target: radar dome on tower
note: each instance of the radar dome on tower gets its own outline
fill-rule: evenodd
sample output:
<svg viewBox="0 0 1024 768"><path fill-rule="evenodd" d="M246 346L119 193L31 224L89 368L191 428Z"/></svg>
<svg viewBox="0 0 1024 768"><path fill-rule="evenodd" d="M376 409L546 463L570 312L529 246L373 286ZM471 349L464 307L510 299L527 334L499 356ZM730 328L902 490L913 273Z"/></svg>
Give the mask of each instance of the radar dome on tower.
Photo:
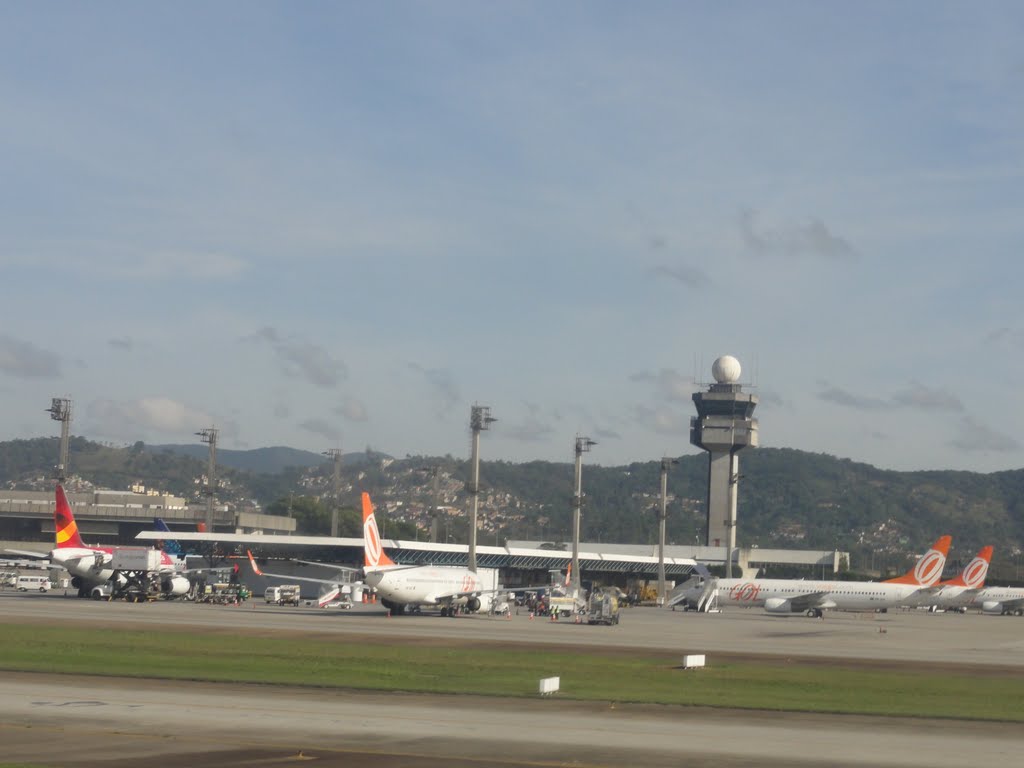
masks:
<svg viewBox="0 0 1024 768"><path fill-rule="evenodd" d="M736 357L729 355L723 355L715 360L712 367L712 374L718 384L731 384L735 383L739 380L741 373L741 365Z"/></svg>

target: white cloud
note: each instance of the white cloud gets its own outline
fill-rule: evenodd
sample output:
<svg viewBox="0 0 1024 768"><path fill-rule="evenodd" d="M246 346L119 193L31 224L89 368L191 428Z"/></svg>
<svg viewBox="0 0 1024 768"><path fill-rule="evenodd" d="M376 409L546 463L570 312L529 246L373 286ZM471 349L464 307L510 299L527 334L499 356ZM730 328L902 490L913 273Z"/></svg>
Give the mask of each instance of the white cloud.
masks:
<svg viewBox="0 0 1024 768"><path fill-rule="evenodd" d="M242 341L265 342L271 346L282 366L283 371L290 376L303 378L315 386L326 389L334 388L348 376L348 368L343 361L335 358L325 349L319 345L293 338L283 338L274 327L266 326Z"/></svg>
<svg viewBox="0 0 1024 768"><path fill-rule="evenodd" d="M326 438L330 441L339 442L341 438L341 431L334 425L322 419L316 418L310 418L299 423L298 427L303 430Z"/></svg>
<svg viewBox="0 0 1024 768"><path fill-rule="evenodd" d="M856 257L857 253L847 240L832 233L820 219L813 217L802 223L777 225L773 227L759 226L757 213L750 209L743 209L739 216L739 229L745 245L752 251L759 254L794 256L804 255L839 260L848 260Z"/></svg>
<svg viewBox="0 0 1024 768"><path fill-rule="evenodd" d="M12 376L23 378L54 378L60 375L60 365L58 357L53 353L40 348L29 342L19 340L0 333L0 371Z"/></svg>
<svg viewBox="0 0 1024 768"><path fill-rule="evenodd" d="M369 420L369 415L366 407L364 403L354 398L347 397L341 406L335 409L335 413L344 418L350 422L365 422Z"/></svg>
<svg viewBox="0 0 1024 768"><path fill-rule="evenodd" d="M178 438L194 435L197 431L211 426L215 420L208 412L166 397L146 397L135 400L123 401L100 399L91 402L83 415L83 421L99 434L124 440L153 439L153 435Z"/></svg>

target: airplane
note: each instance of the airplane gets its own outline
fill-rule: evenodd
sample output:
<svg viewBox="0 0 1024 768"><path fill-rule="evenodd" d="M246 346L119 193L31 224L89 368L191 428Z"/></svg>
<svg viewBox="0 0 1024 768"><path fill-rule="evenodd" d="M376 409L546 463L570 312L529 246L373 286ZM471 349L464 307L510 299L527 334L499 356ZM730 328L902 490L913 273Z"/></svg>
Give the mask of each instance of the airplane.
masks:
<svg viewBox="0 0 1024 768"><path fill-rule="evenodd" d="M342 578L326 579L298 576L290 574L277 574L262 571L257 564L250 550L246 549L246 553L253 571L257 576L321 584L321 591L318 598L318 606L323 608L336 601L340 601L343 606L350 607L352 602L352 588L362 586L360 582L351 580L352 574L359 573L359 569L350 568L343 566L330 566L338 569L338 576L345 576ZM293 562L326 567L328 564L301 560L291 560Z"/></svg>
<svg viewBox="0 0 1024 768"><path fill-rule="evenodd" d="M921 590L909 600L908 605L916 607L927 606L933 610L940 609L964 613L982 589L986 578L993 550L993 546L984 546L956 578L940 582L932 587Z"/></svg>
<svg viewBox="0 0 1024 768"><path fill-rule="evenodd" d="M863 611L868 610L885 610L905 603L921 589L933 586L940 578L951 541L951 536L941 536L904 576L882 582L799 580L789 579L702 579L696 576L676 590L667 605L672 606L684 601L700 610L709 610L712 604L763 607L769 614L784 615L803 613L809 617L822 618L824 609Z"/></svg>
<svg viewBox="0 0 1024 768"><path fill-rule="evenodd" d="M1024 589L1007 587L985 587L977 593L970 604L975 607L980 607L982 613L994 615L1005 615L1024 616Z"/></svg>
<svg viewBox="0 0 1024 768"><path fill-rule="evenodd" d="M63 487L59 483L56 487L55 529L55 548L48 553L50 567L65 568L71 576L71 585L77 589L79 597L95 597L97 588L101 590L115 573L112 564L115 547L87 546L80 537L75 519ZM186 594L190 587L189 581L178 573L172 558L161 550L160 571L162 592L170 596L180 596ZM26 557L34 553L23 552Z"/></svg>
<svg viewBox="0 0 1024 768"><path fill-rule="evenodd" d="M579 574L573 574L570 561L563 586L555 585L550 591L548 608L553 613L568 617L574 614L585 612L587 605Z"/></svg>
<svg viewBox="0 0 1024 768"><path fill-rule="evenodd" d="M488 569L495 582L492 586L485 583L480 573L459 566L405 566L396 564L383 550L369 493L363 492L362 499L364 542L364 582L381 596L380 603L394 615L418 611L424 606L439 607L441 616L455 616L461 606L471 612L488 609L494 594L508 592L496 584L497 570Z"/></svg>

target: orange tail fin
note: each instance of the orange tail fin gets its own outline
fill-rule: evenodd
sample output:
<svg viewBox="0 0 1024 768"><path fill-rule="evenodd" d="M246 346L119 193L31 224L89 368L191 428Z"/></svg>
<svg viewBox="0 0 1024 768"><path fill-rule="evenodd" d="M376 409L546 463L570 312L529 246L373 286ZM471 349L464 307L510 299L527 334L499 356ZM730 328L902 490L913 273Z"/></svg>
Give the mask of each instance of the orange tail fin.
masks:
<svg viewBox="0 0 1024 768"><path fill-rule="evenodd" d="M939 538L932 546L917 562L913 568L901 577L886 580L886 583L908 584L923 586L932 586L938 583L945 565L946 559L951 542L951 536L946 535Z"/></svg>
<svg viewBox="0 0 1024 768"><path fill-rule="evenodd" d="M375 518L374 510L368 492L362 492L364 543L364 566L371 567L395 564L393 560L383 552L381 541Z"/></svg>
<svg viewBox="0 0 1024 768"><path fill-rule="evenodd" d="M85 546L78 532L77 525L63 487L59 483L56 487L55 530L55 538L56 548L84 548Z"/></svg>
<svg viewBox="0 0 1024 768"><path fill-rule="evenodd" d="M993 546L986 546L981 549L958 576L953 579L943 582L942 585L960 586L970 589L981 589L984 585L993 551Z"/></svg>

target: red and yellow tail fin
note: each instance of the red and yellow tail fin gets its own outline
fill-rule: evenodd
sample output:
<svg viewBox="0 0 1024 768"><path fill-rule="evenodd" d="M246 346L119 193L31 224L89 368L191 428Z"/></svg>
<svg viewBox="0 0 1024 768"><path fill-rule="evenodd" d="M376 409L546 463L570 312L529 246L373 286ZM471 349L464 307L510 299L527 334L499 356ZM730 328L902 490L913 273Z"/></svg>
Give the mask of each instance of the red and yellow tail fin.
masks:
<svg viewBox="0 0 1024 768"><path fill-rule="evenodd" d="M382 546L375 518L374 510L368 492L362 492L362 499L364 542L364 567L374 567L395 564L393 560L383 552Z"/></svg>
<svg viewBox="0 0 1024 768"><path fill-rule="evenodd" d="M953 579L943 582L942 585L959 586L971 589L979 589L983 588L993 551L992 545L983 547L958 576Z"/></svg>
<svg viewBox="0 0 1024 768"><path fill-rule="evenodd" d="M63 488L59 483L56 487L55 530L55 538L56 548L84 548L85 546L78 532L77 525Z"/></svg>
<svg viewBox="0 0 1024 768"><path fill-rule="evenodd" d="M946 535L939 538L932 546L917 562L913 568L901 577L886 580L886 583L907 584L930 587L938 583L944 569L946 559L951 542L951 536Z"/></svg>

